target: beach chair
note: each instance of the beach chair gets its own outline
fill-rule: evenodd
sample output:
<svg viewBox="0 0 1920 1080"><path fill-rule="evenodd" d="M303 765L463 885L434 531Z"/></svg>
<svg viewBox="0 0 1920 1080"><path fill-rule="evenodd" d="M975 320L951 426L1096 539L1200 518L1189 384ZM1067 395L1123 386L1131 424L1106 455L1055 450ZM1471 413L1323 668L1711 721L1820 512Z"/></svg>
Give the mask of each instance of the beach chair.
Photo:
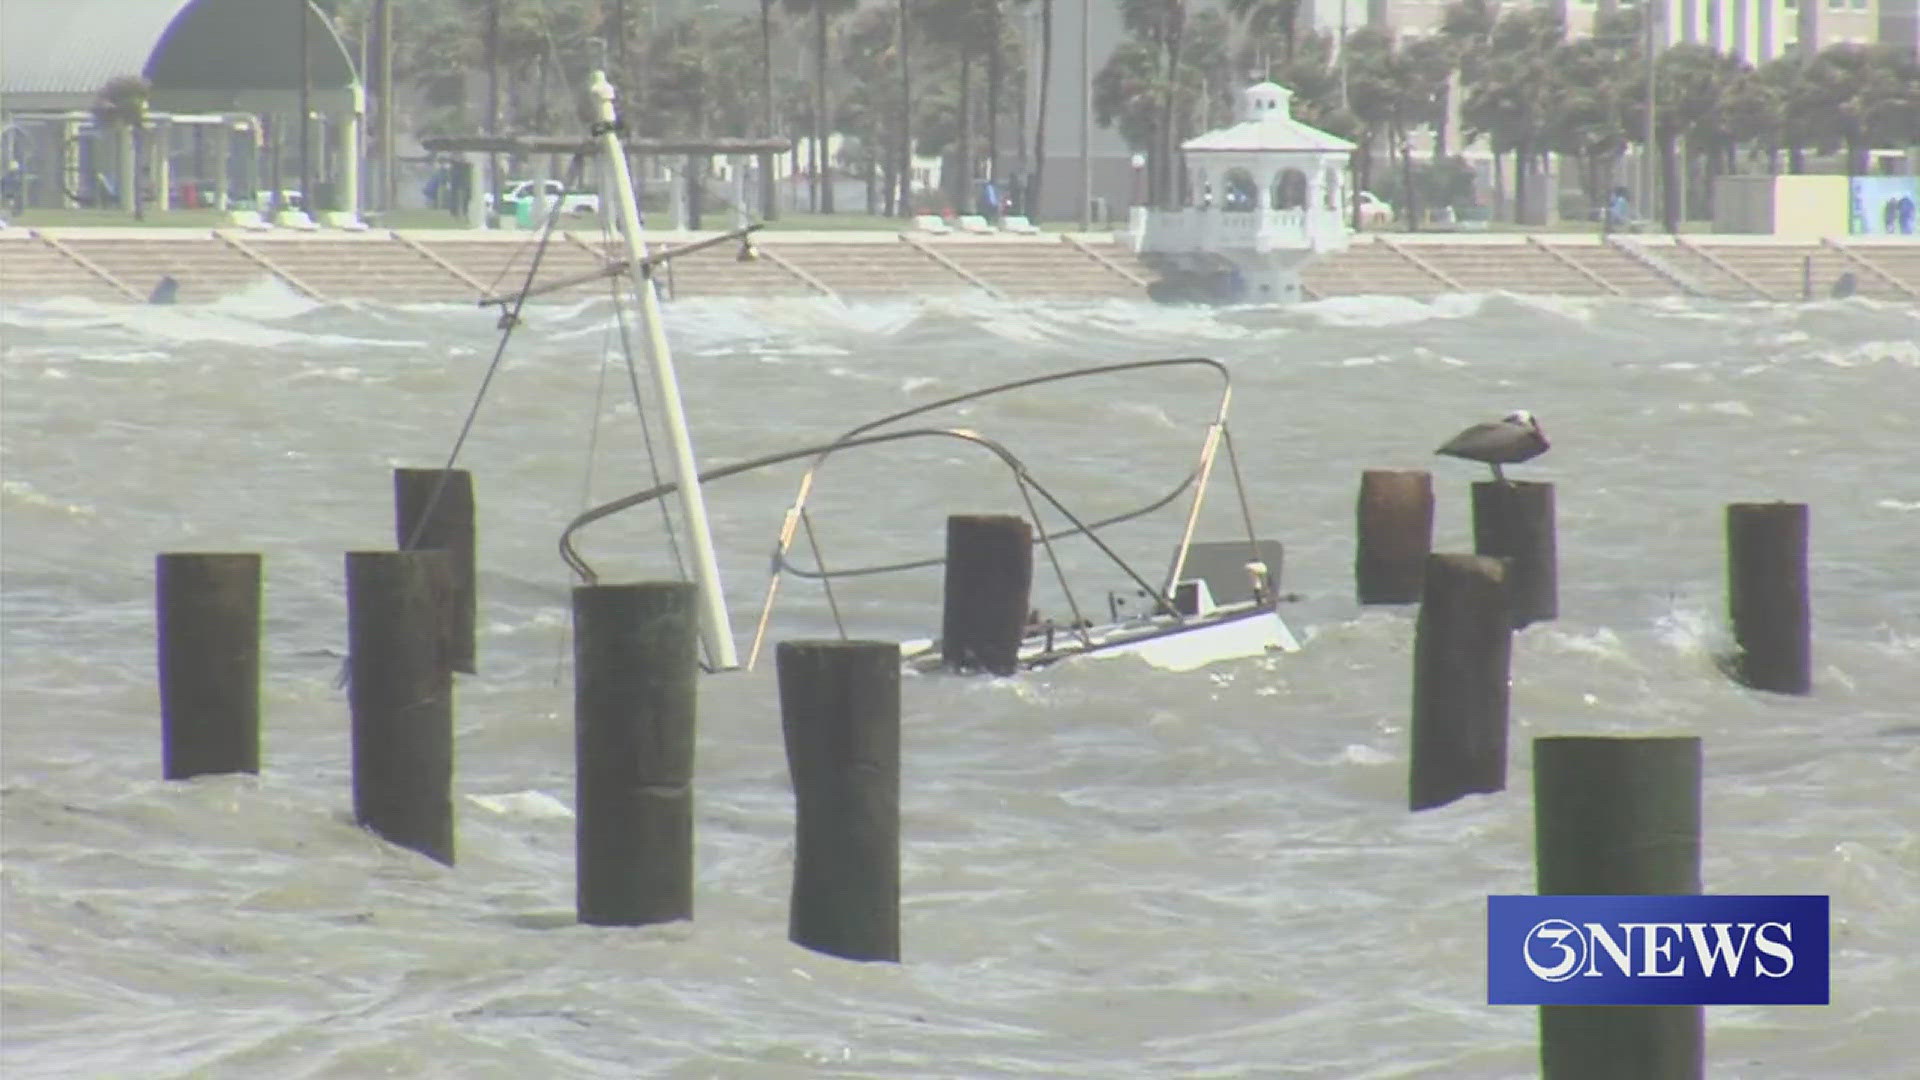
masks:
<svg viewBox="0 0 1920 1080"><path fill-rule="evenodd" d="M919 215L914 219L917 227L920 231L934 235L946 235L951 234L953 230L937 215Z"/></svg>
<svg viewBox="0 0 1920 1080"><path fill-rule="evenodd" d="M343 231L356 232L368 231L369 227L367 223L361 220L352 211L327 211L322 213L322 221L327 227Z"/></svg>
<svg viewBox="0 0 1920 1080"><path fill-rule="evenodd" d="M226 223L232 227L256 231L270 230L273 226L263 218L257 210L247 209L237 209L228 211Z"/></svg>
<svg viewBox="0 0 1920 1080"><path fill-rule="evenodd" d="M1040 231L1038 227L1032 224L1026 216L1011 215L1004 218L1002 224L1002 230L1007 233L1019 235L1038 235Z"/></svg>
<svg viewBox="0 0 1920 1080"><path fill-rule="evenodd" d="M998 231L981 215L963 215L958 218L958 223L962 231L970 234L981 235L990 235Z"/></svg>
<svg viewBox="0 0 1920 1080"><path fill-rule="evenodd" d="M309 217L303 210L282 210L275 215L274 224L278 227L302 231L316 231L321 227Z"/></svg>

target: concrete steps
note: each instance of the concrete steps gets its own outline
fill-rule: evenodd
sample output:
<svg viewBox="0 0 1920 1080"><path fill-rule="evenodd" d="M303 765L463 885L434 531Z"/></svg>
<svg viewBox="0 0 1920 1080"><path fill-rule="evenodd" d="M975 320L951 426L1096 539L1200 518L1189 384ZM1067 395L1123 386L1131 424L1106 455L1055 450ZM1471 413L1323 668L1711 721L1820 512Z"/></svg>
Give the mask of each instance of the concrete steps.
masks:
<svg viewBox="0 0 1920 1080"><path fill-rule="evenodd" d="M538 240L533 234L478 236L436 231L298 234L159 229L10 229L0 231L0 300L68 296L114 301L141 299L166 274L179 280L181 303L205 302L239 292L275 275L262 261L328 299L471 303L479 291L510 292L523 282ZM817 296L808 276L846 300L980 295L969 274L1010 299L1144 299L1146 290L1074 246L1049 238L916 237L925 250L889 234L772 234L755 236L755 247L778 257L739 262L737 245L723 244L674 260L670 278L679 296ZM1611 294L1576 266L1635 297L1680 296L1681 289L1619 247L1585 236L1558 239L1413 238L1386 243L1364 235L1350 249L1313 261L1303 275L1312 297L1376 294L1431 298L1450 287L1415 263L1419 260L1465 289L1584 296ZM1909 303L1915 298L1828 244L1632 237L1622 240L1724 300L1800 300L1806 259L1812 258L1814 296L1823 299L1841 274L1852 272L1862 296ZM542 281L589 274L605 264L598 233L557 233L539 268ZM1858 242L1847 248L1911 288L1920 289L1920 244ZM1103 241L1090 247L1149 281L1153 276L1123 245ZM91 262L137 295L129 298L80 262ZM580 285L575 295L606 294L598 282ZM655 239L654 246L691 243L685 236Z"/></svg>
<svg viewBox="0 0 1920 1080"><path fill-rule="evenodd" d="M928 242L933 248L1012 299L1096 299L1112 297L1143 297L1144 290L1092 257L1061 242L1036 240ZM1134 262L1133 254L1113 245L1115 253L1102 252L1124 267Z"/></svg>
<svg viewBox="0 0 1920 1080"><path fill-rule="evenodd" d="M674 297L708 297L819 296L818 291L768 257L743 262L738 259L740 248L735 242L718 245L672 259L663 272ZM755 247L785 260L784 250L776 245L756 242ZM655 248L670 250L679 245L663 244Z"/></svg>
<svg viewBox="0 0 1920 1080"><path fill-rule="evenodd" d="M539 245L538 235L531 232L494 239L428 236L423 233L409 234L416 243L483 285L486 292L496 295L515 292L526 283L527 275ZM588 242L592 247L583 246L562 235L556 235L541 256L536 281L548 281L585 274L603 266L596 237ZM476 299L470 286L460 293L462 299ZM592 295L607 295L604 284ZM582 285L579 289L591 289L595 286Z"/></svg>
<svg viewBox="0 0 1920 1080"><path fill-rule="evenodd" d="M77 297L106 302L124 301L130 298L25 229L9 229L0 233L0 301L53 297Z"/></svg>
<svg viewBox="0 0 1920 1080"><path fill-rule="evenodd" d="M1611 245L1552 244L1554 250L1618 288L1628 297L1648 297L1673 296L1679 291L1675 285L1649 267Z"/></svg>
<svg viewBox="0 0 1920 1080"><path fill-rule="evenodd" d="M1500 291L1578 296L1606 294L1605 290L1574 268L1533 245L1436 244L1413 243L1402 245L1408 253L1423 260L1470 292Z"/></svg>
<svg viewBox="0 0 1920 1080"><path fill-rule="evenodd" d="M778 253L844 298L908 299L942 295L981 295L980 289L913 246L897 240L891 243L779 242Z"/></svg>
<svg viewBox="0 0 1920 1080"><path fill-rule="evenodd" d="M234 239L324 298L334 300L374 296L393 302L454 302L475 300L473 288L417 251L383 234L293 236L274 233Z"/></svg>
<svg viewBox="0 0 1920 1080"><path fill-rule="evenodd" d="M1332 254L1309 263L1303 275L1306 286L1317 297L1377 294L1430 298L1448 290L1443 284L1379 241L1357 240L1345 251Z"/></svg>
<svg viewBox="0 0 1920 1080"><path fill-rule="evenodd" d="M233 295L274 277L267 270L209 234L195 232L190 238L147 235L110 237L63 234L59 240L143 295L165 275L171 275L180 283L176 298L181 303L206 302ZM141 230L150 235L164 230Z"/></svg>
<svg viewBox="0 0 1920 1080"><path fill-rule="evenodd" d="M1920 244L1902 245L1876 245L1852 245L1852 250L1911 289L1920 292ZM1858 269L1856 273L1862 294L1890 299L1912 301L1913 297L1892 288L1874 274Z"/></svg>
<svg viewBox="0 0 1920 1080"><path fill-rule="evenodd" d="M1762 299L1755 291L1724 271L1691 247L1677 244L1647 245L1649 253L1668 264L1675 270L1697 285L1711 298L1735 301ZM1797 299L1799 295L1797 287L1792 295Z"/></svg>
<svg viewBox="0 0 1920 1080"><path fill-rule="evenodd" d="M1776 300L1795 301L1804 298L1807 259L1812 259L1812 297L1827 297L1834 281L1843 273L1854 270L1861 294L1895 297L1896 293L1871 275L1860 271L1840 253L1824 244L1743 245L1712 248L1713 255L1752 281Z"/></svg>
<svg viewBox="0 0 1920 1080"><path fill-rule="evenodd" d="M1920 292L1920 244L1851 244L1847 249L1909 288L1913 292L1903 292L1869 269L1829 248L1827 253L1836 256L1839 267L1852 272L1859 285L1859 296L1871 296L1876 300L1890 300L1912 304L1915 292ZM1815 267L1812 288L1815 296L1827 296L1834 283L1833 277L1817 277L1821 267Z"/></svg>

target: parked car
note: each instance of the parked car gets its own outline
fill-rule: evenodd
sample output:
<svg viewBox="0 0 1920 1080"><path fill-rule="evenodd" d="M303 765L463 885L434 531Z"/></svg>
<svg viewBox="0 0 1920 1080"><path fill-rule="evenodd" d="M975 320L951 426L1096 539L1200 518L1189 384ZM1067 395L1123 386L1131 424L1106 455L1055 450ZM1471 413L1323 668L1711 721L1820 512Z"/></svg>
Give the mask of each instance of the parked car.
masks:
<svg viewBox="0 0 1920 1080"><path fill-rule="evenodd" d="M1394 211L1392 206L1369 191L1361 190L1358 194L1361 227L1380 228L1390 226L1394 218Z"/></svg>
<svg viewBox="0 0 1920 1080"><path fill-rule="evenodd" d="M562 213L577 215L598 214L601 202L597 193L589 191L568 191L562 182L556 179L547 179L543 185L548 208L559 204ZM503 201L505 205L516 208L523 201L531 197L538 182L529 179L511 182ZM485 195L485 204L491 210L494 198L490 192Z"/></svg>

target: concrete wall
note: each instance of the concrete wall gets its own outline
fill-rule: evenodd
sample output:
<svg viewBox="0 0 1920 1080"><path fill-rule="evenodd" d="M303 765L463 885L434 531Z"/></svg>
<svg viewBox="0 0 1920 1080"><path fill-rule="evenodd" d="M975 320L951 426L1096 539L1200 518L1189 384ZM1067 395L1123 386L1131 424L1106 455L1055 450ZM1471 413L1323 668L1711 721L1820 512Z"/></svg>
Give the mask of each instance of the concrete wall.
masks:
<svg viewBox="0 0 1920 1080"><path fill-rule="evenodd" d="M1713 232L1719 233L1771 235L1774 231L1774 197L1776 176L1720 176L1715 178Z"/></svg>
<svg viewBox="0 0 1920 1080"><path fill-rule="evenodd" d="M1773 207L1773 235L1785 240L1816 240L1822 237L1846 237L1849 230L1849 177L1842 175L1787 175L1774 178Z"/></svg>

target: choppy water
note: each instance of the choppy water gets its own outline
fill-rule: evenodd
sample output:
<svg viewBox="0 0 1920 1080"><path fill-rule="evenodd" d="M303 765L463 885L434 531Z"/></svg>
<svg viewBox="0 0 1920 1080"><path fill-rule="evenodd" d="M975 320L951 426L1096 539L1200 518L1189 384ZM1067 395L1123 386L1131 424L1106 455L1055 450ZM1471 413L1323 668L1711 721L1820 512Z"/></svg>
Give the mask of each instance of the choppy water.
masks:
<svg viewBox="0 0 1920 1080"><path fill-rule="evenodd" d="M538 308L492 389L464 455L481 499L482 672L457 687L459 867L448 870L379 843L350 824L346 700L332 684L344 638L342 551L391 546L390 467L441 463L477 388L493 339L491 319L468 308L360 304L321 308L266 290L198 309L12 304L3 311L4 607L1 1071L10 1077L1526 1076L1534 1070L1535 1011L1484 1006L1483 896L1532 890L1529 738L1546 733L1698 733L1706 738L1707 889L1832 894L1835 926L1830 1008L1709 1010L1714 1077L1910 1077L1920 1016L1920 554L1920 313L1861 301L1787 306L1458 297L1431 304L1359 297L1276 311L1180 311L1129 305L686 303L670 310L701 459L725 461L836 433L872 415L1001 378L1096 361L1200 353L1233 364L1236 436L1262 532L1284 539L1304 653L1173 677L1122 664L1071 665L1010 681L908 680L905 690L903 965L854 965L785 942L792 817L770 670L702 682L696 922L639 932L572 924L571 707L559 526L583 505L645 484L646 467L622 374L600 385L607 321L594 303ZM1555 447L1526 473L1559 484L1562 617L1517 636L1510 791L1413 817L1403 809L1412 610L1358 611L1351 600L1351 500L1364 467L1430 467L1438 474L1438 546L1466 549L1469 466L1429 454L1458 427L1516 406L1541 415ZM160 783L151 558L162 550L255 550L268 557L265 774ZM1203 380L1154 377L977 405L963 422L1004 439L1092 514L1162 492L1189 466L1212 391ZM1812 503L1818 693L1806 700L1754 695L1720 678L1723 504L1778 497ZM828 556L843 565L935 553L946 512L1020 510L1007 479L952 445L912 444L832 466L819 504ZM710 488L737 626L751 627L770 544L797 474L790 469ZM847 585L842 600L858 632L920 634L937 622L938 577ZM585 548L613 578L662 574L657 518L637 515L589 534ZM1114 533L1122 552L1157 567L1178 526L1167 516ZM777 636L830 629L818 591L790 582ZM1084 596L1116 584L1075 547ZM1211 504L1202 535L1231 535L1233 506Z"/></svg>

